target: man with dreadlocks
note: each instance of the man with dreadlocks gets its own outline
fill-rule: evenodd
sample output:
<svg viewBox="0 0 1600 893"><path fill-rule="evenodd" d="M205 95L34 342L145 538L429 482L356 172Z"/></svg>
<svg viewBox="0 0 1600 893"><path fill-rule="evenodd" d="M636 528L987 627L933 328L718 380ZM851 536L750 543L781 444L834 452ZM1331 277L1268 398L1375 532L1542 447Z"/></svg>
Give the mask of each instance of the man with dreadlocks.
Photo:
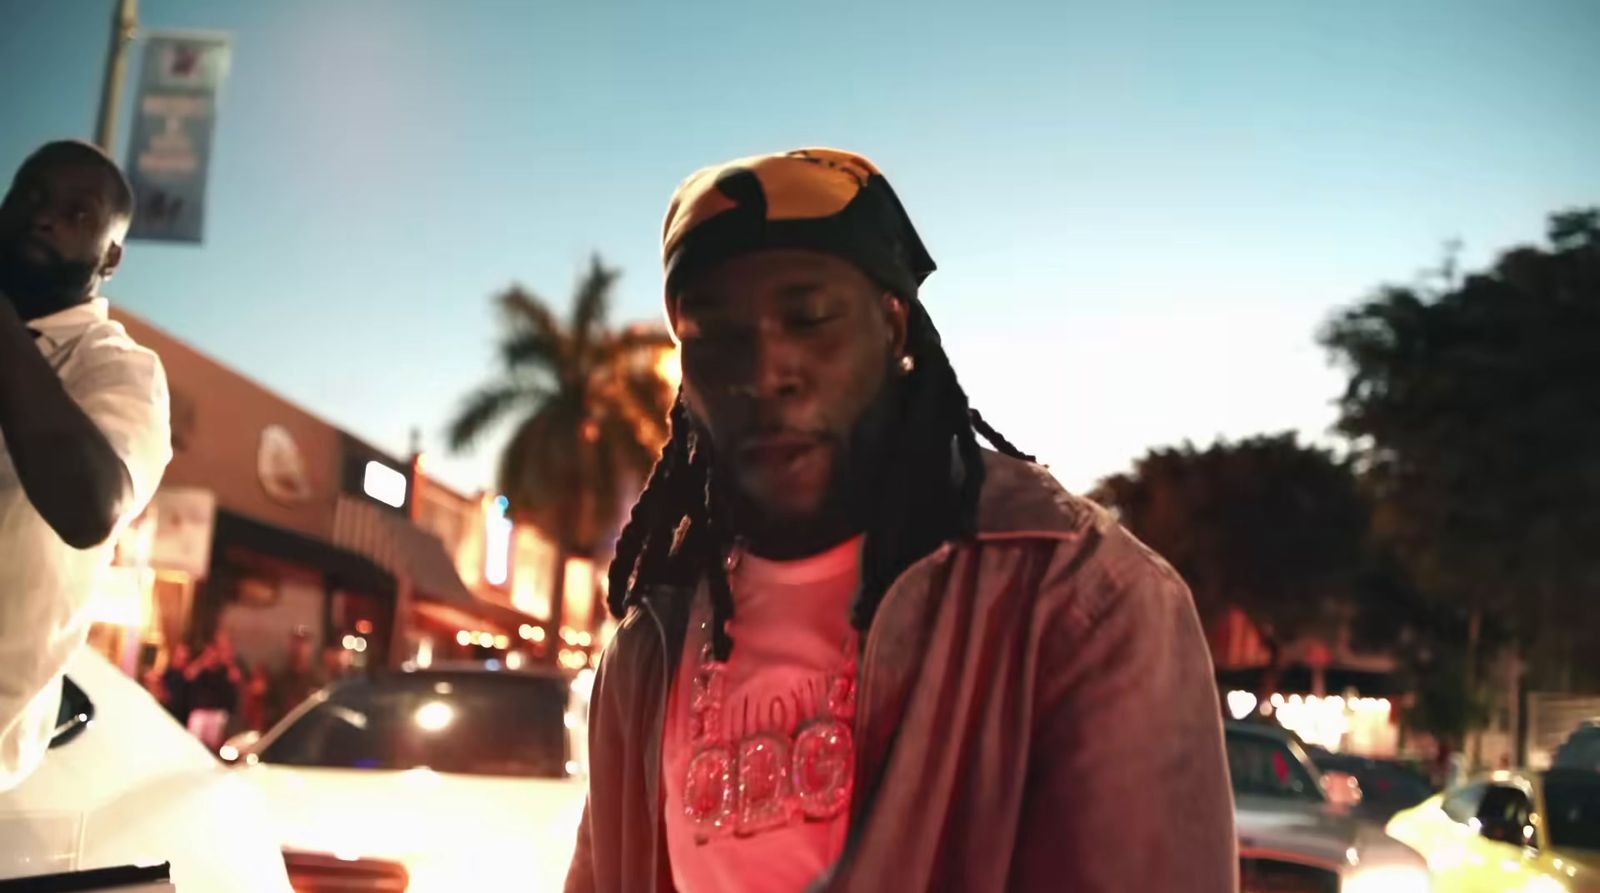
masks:
<svg viewBox="0 0 1600 893"><path fill-rule="evenodd" d="M657 891L935 890L1231 893L1237 888L1232 810L1212 668L1189 593L1174 571L1091 504L1071 496L971 410L917 292L934 265L884 176L864 157L817 149L739 160L695 174L680 187L667 213L664 243L667 316L682 350L683 382L669 441L622 535L610 574L610 609L624 619L596 677L590 720L590 792L566 889L571 893Z"/></svg>

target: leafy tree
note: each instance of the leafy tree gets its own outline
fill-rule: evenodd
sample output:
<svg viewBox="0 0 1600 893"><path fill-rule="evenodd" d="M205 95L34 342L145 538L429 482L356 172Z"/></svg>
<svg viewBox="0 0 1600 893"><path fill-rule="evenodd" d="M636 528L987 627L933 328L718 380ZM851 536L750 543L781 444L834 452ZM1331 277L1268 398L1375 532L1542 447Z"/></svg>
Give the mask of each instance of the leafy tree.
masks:
<svg viewBox="0 0 1600 893"><path fill-rule="evenodd" d="M1465 680L1484 678L1490 648L1469 649L1470 612L1463 606L1439 602L1420 591L1405 571L1404 563L1379 541L1372 544L1372 570L1363 586L1361 608L1352 627L1352 643L1358 650L1391 653L1397 661L1396 673L1412 697L1402 716L1407 728L1428 734L1436 742L1441 767L1450 753L1463 749L1467 733L1482 726L1490 716L1487 686L1465 684ZM1505 642L1505 632L1493 622L1484 624L1478 635L1486 646L1498 647Z"/></svg>
<svg viewBox="0 0 1600 893"><path fill-rule="evenodd" d="M1321 334L1321 341L1351 377L1340 403L1340 429L1352 439L1362 476L1375 503L1374 528L1432 603L1468 616L1465 703L1473 697L1471 678L1482 628L1493 624L1529 648L1530 669L1544 685L1569 685L1584 678L1577 654L1595 654L1596 639L1588 608L1600 591L1600 233L1600 209L1555 214L1550 220L1548 247L1519 247L1503 254L1490 270L1458 281L1450 275L1440 288L1389 287L1337 316Z"/></svg>
<svg viewBox="0 0 1600 893"><path fill-rule="evenodd" d="M1418 661L1408 667L1414 701L1403 717L1407 728L1425 733L1434 739L1441 764L1451 753L1462 751L1465 745L1464 736L1470 731L1484 727L1490 715L1489 699L1483 687L1467 688L1460 681L1468 676L1466 648L1458 646L1434 652L1426 661Z"/></svg>
<svg viewBox="0 0 1600 893"><path fill-rule="evenodd" d="M1133 473L1112 476L1101 483L1094 497L1115 509L1129 529L1169 560L1191 585L1202 619L1210 625L1230 606L1246 611L1275 649L1331 619L1334 607L1353 604L1367 569L1364 549L1369 514L1349 465L1325 450L1299 443L1293 432L1232 442L1220 441L1201 451L1191 445L1153 450L1136 462Z"/></svg>
<svg viewBox="0 0 1600 893"><path fill-rule="evenodd" d="M644 478L667 435L666 420L673 393L658 370L661 355L673 345L664 330L642 326L608 328L611 293L620 273L594 258L580 281L569 318L562 321L545 300L517 285L497 297L503 327L499 342L501 373L466 397L448 430L452 449L465 450L503 419L516 415L515 426L498 462L498 487L508 500L512 518L530 523L556 546L551 610L558 625L563 617L565 568L570 557L599 557L618 521L626 487Z"/></svg>

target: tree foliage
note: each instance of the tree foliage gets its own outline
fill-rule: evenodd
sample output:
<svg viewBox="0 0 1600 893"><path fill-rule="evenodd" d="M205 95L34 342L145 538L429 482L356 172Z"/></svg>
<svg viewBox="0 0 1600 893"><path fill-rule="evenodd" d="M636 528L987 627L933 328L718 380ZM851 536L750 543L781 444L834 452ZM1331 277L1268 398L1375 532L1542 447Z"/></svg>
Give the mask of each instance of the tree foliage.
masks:
<svg viewBox="0 0 1600 893"><path fill-rule="evenodd" d="M1368 513L1349 465L1328 451L1299 443L1294 433L1287 433L1233 442L1220 441L1202 451L1191 445L1153 450L1136 462L1134 471L1105 479L1094 497L1117 510L1128 528L1169 560L1190 584L1203 620L1210 624L1230 605L1246 611L1269 638L1282 645L1329 618L1328 609L1354 600L1367 567L1364 550Z"/></svg>
<svg viewBox="0 0 1600 893"><path fill-rule="evenodd" d="M1373 525L1433 603L1476 612L1533 648L1530 656L1547 671L1564 677L1590 628L1587 607L1600 593L1600 210L1556 214L1550 219L1548 247L1520 247L1503 254L1489 271L1435 288L1389 287L1337 316L1321 334L1321 341L1350 376L1340 403L1340 429L1351 439L1375 508Z"/></svg>
<svg viewBox="0 0 1600 893"><path fill-rule="evenodd" d="M569 556L593 556L605 546L618 521L626 486L645 477L667 435L666 420L673 393L657 369L663 352L673 344L661 329L641 326L608 328L611 293L620 273L595 258L581 278L569 317L563 320L544 299L517 285L496 297L503 326L498 345L500 373L466 397L448 430L452 449L464 450L501 422L514 417L512 433L500 456L497 485L509 501L512 518L530 523L558 547L560 565ZM559 618L561 575L557 573L555 609Z"/></svg>

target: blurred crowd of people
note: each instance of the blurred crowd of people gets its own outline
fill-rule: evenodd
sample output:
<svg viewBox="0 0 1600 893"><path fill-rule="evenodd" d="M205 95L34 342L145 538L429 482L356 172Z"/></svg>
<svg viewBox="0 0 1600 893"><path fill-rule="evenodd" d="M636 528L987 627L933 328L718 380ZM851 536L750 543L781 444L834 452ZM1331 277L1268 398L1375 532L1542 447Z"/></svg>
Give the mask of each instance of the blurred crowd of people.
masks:
<svg viewBox="0 0 1600 893"><path fill-rule="evenodd" d="M179 722L214 752L230 737L248 731L265 732L319 689L345 673L344 659L337 648L326 649L318 662L310 636L297 635L292 639L285 664L274 671L262 662L251 665L239 657L231 637L220 632L198 652L187 643L176 644L166 656L165 664L152 669L144 684Z"/></svg>

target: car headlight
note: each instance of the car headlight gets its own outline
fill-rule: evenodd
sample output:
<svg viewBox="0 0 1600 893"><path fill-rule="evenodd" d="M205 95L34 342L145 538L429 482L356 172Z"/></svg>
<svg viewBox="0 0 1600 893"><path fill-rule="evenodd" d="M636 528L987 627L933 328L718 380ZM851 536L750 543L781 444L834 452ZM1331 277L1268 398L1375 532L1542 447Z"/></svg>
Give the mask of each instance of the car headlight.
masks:
<svg viewBox="0 0 1600 893"><path fill-rule="evenodd" d="M1401 865L1381 865L1354 869L1345 878L1341 886L1341 893L1431 893L1432 887L1430 876L1425 866Z"/></svg>

